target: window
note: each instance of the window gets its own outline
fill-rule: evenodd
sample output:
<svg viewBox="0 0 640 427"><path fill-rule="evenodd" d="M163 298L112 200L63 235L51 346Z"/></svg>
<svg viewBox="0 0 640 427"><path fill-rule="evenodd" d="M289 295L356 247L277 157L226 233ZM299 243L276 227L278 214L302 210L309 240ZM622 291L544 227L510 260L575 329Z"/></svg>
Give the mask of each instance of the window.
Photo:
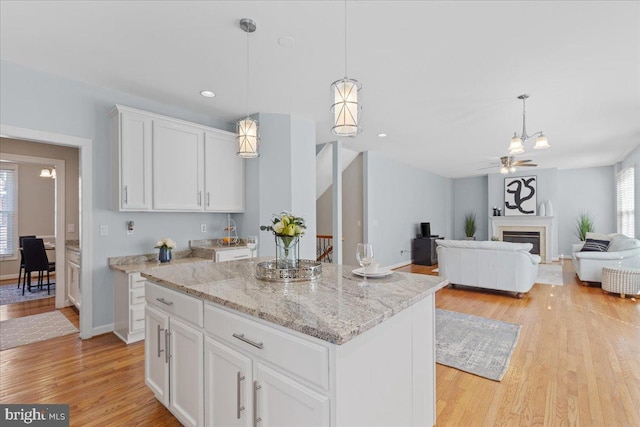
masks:
<svg viewBox="0 0 640 427"><path fill-rule="evenodd" d="M634 206L635 202L634 195L634 182L635 178L634 167L630 167L620 172L617 176L617 232L630 237L635 237L634 220Z"/></svg>
<svg viewBox="0 0 640 427"><path fill-rule="evenodd" d="M0 258L13 258L17 256L17 207L17 180L18 166L14 164L1 163L0 166Z"/></svg>

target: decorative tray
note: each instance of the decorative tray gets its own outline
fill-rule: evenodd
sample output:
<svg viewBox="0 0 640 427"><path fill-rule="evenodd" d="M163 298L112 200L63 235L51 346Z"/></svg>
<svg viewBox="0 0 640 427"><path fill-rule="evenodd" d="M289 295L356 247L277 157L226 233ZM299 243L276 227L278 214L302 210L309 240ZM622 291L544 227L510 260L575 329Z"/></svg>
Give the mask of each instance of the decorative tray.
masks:
<svg viewBox="0 0 640 427"><path fill-rule="evenodd" d="M312 281L316 280L321 276L322 270L322 263L312 260L299 259L299 268L291 268L283 269L277 268L276 259L258 263L256 269L256 277L261 280L277 282L293 282Z"/></svg>

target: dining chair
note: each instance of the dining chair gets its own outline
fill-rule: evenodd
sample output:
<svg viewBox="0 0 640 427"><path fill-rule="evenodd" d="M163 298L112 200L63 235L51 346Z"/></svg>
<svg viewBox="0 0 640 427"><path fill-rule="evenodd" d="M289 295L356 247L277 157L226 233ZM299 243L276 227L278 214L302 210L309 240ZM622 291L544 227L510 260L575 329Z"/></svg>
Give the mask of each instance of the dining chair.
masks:
<svg viewBox="0 0 640 427"><path fill-rule="evenodd" d="M26 282L22 289L23 296L26 288L28 288L31 293L31 272L38 272L38 287L42 288L44 279L44 272L47 272L47 281L48 293L50 296L50 288L51 284L50 277L50 273L55 271L55 262L49 262L46 252L43 239L37 238L33 239L25 239L23 242L23 250L25 262L25 270Z"/></svg>
<svg viewBox="0 0 640 427"><path fill-rule="evenodd" d="M23 240L25 239L29 239L36 238L36 235L22 235L24 236L19 236L19 240L20 260L19 274L18 281L18 289L20 288L21 284L21 282L22 274L25 268L23 250L22 251L23 244ZM25 281L26 279L26 272L25 274Z"/></svg>

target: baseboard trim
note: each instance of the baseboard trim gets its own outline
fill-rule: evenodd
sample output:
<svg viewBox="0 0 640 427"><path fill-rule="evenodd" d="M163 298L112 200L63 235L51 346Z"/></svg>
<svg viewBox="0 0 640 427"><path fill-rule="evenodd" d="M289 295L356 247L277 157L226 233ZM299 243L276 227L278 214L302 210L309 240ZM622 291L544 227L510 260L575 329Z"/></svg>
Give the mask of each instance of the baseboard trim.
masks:
<svg viewBox="0 0 640 427"><path fill-rule="evenodd" d="M5 275L0 275L0 280L9 280L18 279L18 274L9 274Z"/></svg>
<svg viewBox="0 0 640 427"><path fill-rule="evenodd" d="M114 328L114 324L110 322L110 324L94 327L93 326L92 332L92 336L95 336L107 333L113 332Z"/></svg>
<svg viewBox="0 0 640 427"><path fill-rule="evenodd" d="M404 261L399 263L387 266L386 268L391 270L406 266L412 264L412 261Z"/></svg>

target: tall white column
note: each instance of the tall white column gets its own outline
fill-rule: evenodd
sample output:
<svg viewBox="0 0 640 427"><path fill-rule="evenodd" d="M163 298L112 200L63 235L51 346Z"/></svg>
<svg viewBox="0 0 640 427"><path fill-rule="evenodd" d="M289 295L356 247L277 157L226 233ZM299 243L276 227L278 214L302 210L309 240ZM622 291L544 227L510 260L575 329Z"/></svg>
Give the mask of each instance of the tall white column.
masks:
<svg viewBox="0 0 640 427"><path fill-rule="evenodd" d="M332 232L333 238L333 264L342 264L343 257L342 244L342 238L343 234L342 227L342 141L334 141L332 144L333 157L332 168L333 181L332 194L333 216L332 220L333 224L333 228Z"/></svg>

